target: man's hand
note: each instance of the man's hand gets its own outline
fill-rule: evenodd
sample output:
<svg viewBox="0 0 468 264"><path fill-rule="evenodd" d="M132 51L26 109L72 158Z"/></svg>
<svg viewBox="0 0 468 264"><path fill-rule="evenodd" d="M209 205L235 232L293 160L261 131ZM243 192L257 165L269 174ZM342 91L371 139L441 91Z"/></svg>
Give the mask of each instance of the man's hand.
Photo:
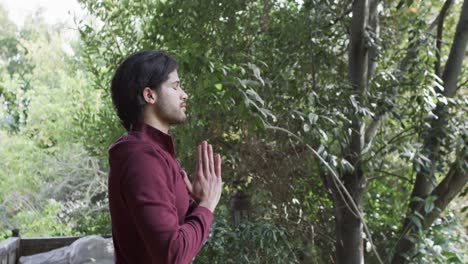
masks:
<svg viewBox="0 0 468 264"><path fill-rule="evenodd" d="M197 155L196 174L192 185L190 182L186 173L182 171L186 185L192 197L199 205L207 208L213 213L220 199L222 190L221 167L221 158L218 153L214 158L212 146L205 141L197 147Z"/></svg>

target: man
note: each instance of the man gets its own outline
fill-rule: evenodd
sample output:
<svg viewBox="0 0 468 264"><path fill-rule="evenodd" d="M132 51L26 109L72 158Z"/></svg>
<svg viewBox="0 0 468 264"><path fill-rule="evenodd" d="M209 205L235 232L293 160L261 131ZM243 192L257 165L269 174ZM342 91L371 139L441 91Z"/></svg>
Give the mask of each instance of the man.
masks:
<svg viewBox="0 0 468 264"><path fill-rule="evenodd" d="M197 149L196 174L192 185L176 160L172 138L168 133L170 125L182 123L186 120L186 105L187 95L182 89L177 70L177 63L171 56L161 51L141 51L130 56L121 63L113 77L111 87L111 97L119 118L128 133L114 142L109 149L109 158L110 168L108 186L109 202L116 263L123 264L189 263L198 252L208 236L213 217L213 213L219 201L221 193L221 159L219 154L214 156L212 146L205 141Z"/></svg>

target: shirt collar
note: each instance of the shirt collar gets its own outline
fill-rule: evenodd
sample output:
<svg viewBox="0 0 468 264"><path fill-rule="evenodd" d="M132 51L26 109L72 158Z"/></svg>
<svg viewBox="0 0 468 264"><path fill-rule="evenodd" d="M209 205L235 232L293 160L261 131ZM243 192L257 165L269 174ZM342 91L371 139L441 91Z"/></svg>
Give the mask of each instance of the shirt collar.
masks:
<svg viewBox="0 0 468 264"><path fill-rule="evenodd" d="M154 143L161 147L162 149L170 154L174 157L175 157L175 149L172 137L169 135L165 133L150 125L143 122L141 122L137 124L132 128L132 131L140 132L142 133Z"/></svg>

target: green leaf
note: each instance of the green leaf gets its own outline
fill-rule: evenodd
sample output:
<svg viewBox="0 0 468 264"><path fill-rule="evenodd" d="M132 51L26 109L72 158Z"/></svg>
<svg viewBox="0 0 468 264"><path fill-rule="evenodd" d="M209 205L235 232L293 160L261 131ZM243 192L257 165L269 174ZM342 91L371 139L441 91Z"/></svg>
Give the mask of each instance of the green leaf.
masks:
<svg viewBox="0 0 468 264"><path fill-rule="evenodd" d="M217 90L222 90L223 86L221 83L218 83L214 85Z"/></svg>
<svg viewBox="0 0 468 264"><path fill-rule="evenodd" d="M317 122L318 118L318 115L317 115L313 113L309 113L308 117L309 119L310 124L313 125Z"/></svg>
<svg viewBox="0 0 468 264"><path fill-rule="evenodd" d="M418 230L421 230L422 228L421 220L417 217L413 215L411 216L410 217L410 221L416 226Z"/></svg>
<svg viewBox="0 0 468 264"><path fill-rule="evenodd" d="M415 196L416 197L414 197L410 200L413 202L424 202L425 200L423 198Z"/></svg>
<svg viewBox="0 0 468 264"><path fill-rule="evenodd" d="M424 207L424 211L427 213L432 212L430 211L434 210L435 204L436 199L437 201L437 197L432 195L426 198L424 202L425 202Z"/></svg>
<svg viewBox="0 0 468 264"><path fill-rule="evenodd" d="M354 171L354 166L345 159L343 159L345 158L341 159L341 164L343 171L347 172L351 172Z"/></svg>

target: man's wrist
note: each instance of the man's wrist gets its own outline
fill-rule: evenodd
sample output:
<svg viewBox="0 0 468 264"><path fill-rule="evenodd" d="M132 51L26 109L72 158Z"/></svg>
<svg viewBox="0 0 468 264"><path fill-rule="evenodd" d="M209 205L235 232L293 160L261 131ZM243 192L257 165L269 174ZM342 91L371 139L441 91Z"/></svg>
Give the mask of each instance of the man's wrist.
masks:
<svg viewBox="0 0 468 264"><path fill-rule="evenodd" d="M207 201L200 201L202 202L198 203L198 206L204 207L211 211L213 214L216 206L211 203L210 203Z"/></svg>

